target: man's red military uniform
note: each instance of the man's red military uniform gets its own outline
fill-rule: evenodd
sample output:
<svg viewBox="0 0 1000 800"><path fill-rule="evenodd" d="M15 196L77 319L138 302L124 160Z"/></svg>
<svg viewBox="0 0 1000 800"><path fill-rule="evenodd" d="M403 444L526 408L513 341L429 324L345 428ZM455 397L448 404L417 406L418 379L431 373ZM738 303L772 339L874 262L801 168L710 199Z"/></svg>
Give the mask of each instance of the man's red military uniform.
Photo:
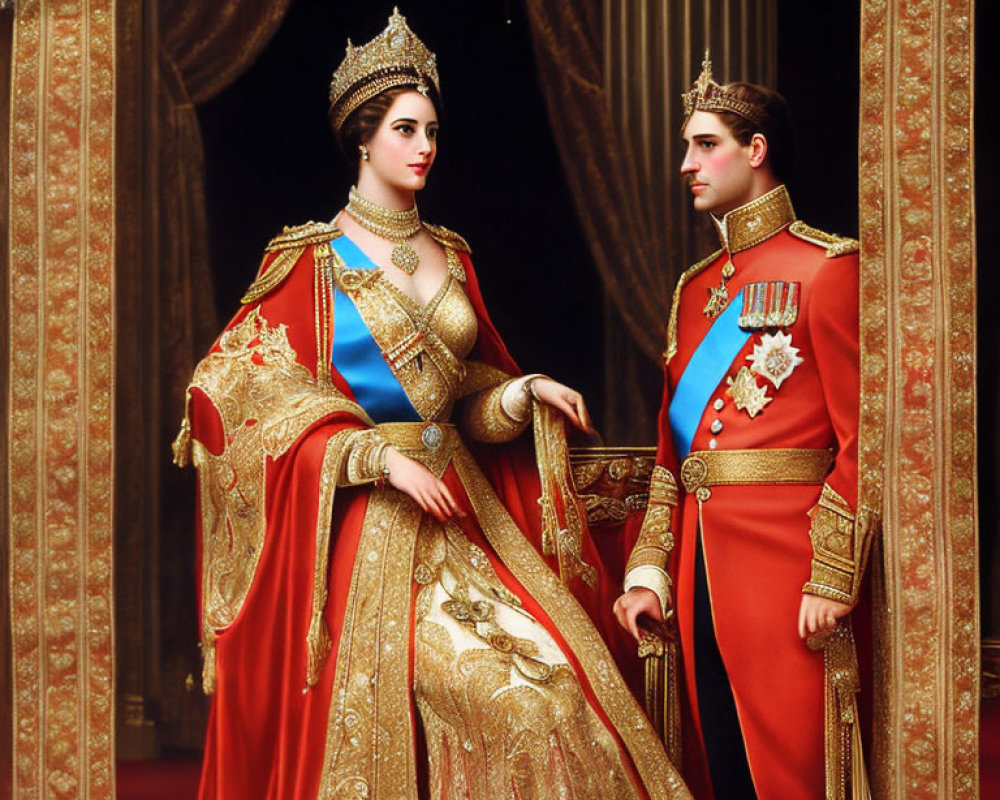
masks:
<svg viewBox="0 0 1000 800"><path fill-rule="evenodd" d="M858 351L858 243L819 232L797 221L783 185L716 220L723 249L684 273L676 290L668 333L663 404L659 422L659 445L647 517L627 570L626 587L643 585L667 595L672 575L684 666L685 777L697 797L711 796L702 716L709 687L705 637L715 639L731 690L754 790L761 799L786 800L822 798L825 793L824 656L797 636L796 623L803 591L853 605L862 568L864 532L857 523Z"/></svg>

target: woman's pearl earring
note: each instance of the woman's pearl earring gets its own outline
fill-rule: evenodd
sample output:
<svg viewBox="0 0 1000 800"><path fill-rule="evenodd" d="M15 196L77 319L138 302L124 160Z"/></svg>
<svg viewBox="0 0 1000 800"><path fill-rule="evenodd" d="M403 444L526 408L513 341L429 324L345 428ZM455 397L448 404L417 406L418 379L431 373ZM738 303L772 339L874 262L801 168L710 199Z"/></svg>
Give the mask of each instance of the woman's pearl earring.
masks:
<svg viewBox="0 0 1000 800"><path fill-rule="evenodd" d="M358 147L362 160L368 161L370 157L367 146L363 144Z"/></svg>

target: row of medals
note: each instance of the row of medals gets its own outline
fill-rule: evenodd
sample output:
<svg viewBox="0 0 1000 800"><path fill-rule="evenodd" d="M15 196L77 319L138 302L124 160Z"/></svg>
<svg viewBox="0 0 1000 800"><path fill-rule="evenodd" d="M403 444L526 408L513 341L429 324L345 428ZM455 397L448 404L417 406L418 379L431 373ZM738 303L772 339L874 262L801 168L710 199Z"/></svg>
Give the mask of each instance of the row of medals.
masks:
<svg viewBox="0 0 1000 800"><path fill-rule="evenodd" d="M759 386L753 373L765 378L778 390L782 384L804 360L798 355L800 348L793 347L791 335L780 330L774 333L763 333L759 344L754 345L753 353L746 357L751 366L742 366L735 376L728 377L726 394L732 397L737 410L744 410L753 419L773 398L767 395L767 385ZM729 258L722 269L720 286L708 288L709 297L702 314L714 319L725 309L730 299L727 283L735 275L735 266Z"/></svg>

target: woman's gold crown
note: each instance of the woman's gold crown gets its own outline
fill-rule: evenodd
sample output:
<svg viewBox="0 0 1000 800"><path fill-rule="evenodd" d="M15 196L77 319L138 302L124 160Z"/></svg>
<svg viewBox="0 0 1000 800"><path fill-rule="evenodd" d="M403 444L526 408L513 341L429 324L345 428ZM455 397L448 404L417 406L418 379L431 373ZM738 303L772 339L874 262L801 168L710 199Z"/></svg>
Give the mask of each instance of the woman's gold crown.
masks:
<svg viewBox="0 0 1000 800"><path fill-rule="evenodd" d="M395 7L384 31L366 44L355 47L348 38L345 58L332 76L329 96L333 125L338 130L350 114L364 103L387 89L403 86L412 86L425 95L430 84L439 96L440 86L435 56L409 28L404 18Z"/></svg>
<svg viewBox="0 0 1000 800"><path fill-rule="evenodd" d="M732 112L756 124L762 122L761 109L752 103L735 95L727 85L723 86L714 81L712 74L712 67L708 50L706 50L701 73L690 90L682 94L685 118L689 117L696 110L712 112Z"/></svg>

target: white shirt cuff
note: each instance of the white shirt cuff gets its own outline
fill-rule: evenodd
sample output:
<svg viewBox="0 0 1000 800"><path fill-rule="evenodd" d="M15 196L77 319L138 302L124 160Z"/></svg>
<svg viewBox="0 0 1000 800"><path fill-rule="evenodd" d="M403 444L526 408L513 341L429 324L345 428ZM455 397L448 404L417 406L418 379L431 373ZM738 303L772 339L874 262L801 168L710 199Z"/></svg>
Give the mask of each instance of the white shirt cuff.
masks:
<svg viewBox="0 0 1000 800"><path fill-rule="evenodd" d="M663 615L669 610L671 603L671 582L669 577L663 569L653 565L641 565L634 568L627 573L624 580L624 591L639 587L650 589L656 594L660 601Z"/></svg>

